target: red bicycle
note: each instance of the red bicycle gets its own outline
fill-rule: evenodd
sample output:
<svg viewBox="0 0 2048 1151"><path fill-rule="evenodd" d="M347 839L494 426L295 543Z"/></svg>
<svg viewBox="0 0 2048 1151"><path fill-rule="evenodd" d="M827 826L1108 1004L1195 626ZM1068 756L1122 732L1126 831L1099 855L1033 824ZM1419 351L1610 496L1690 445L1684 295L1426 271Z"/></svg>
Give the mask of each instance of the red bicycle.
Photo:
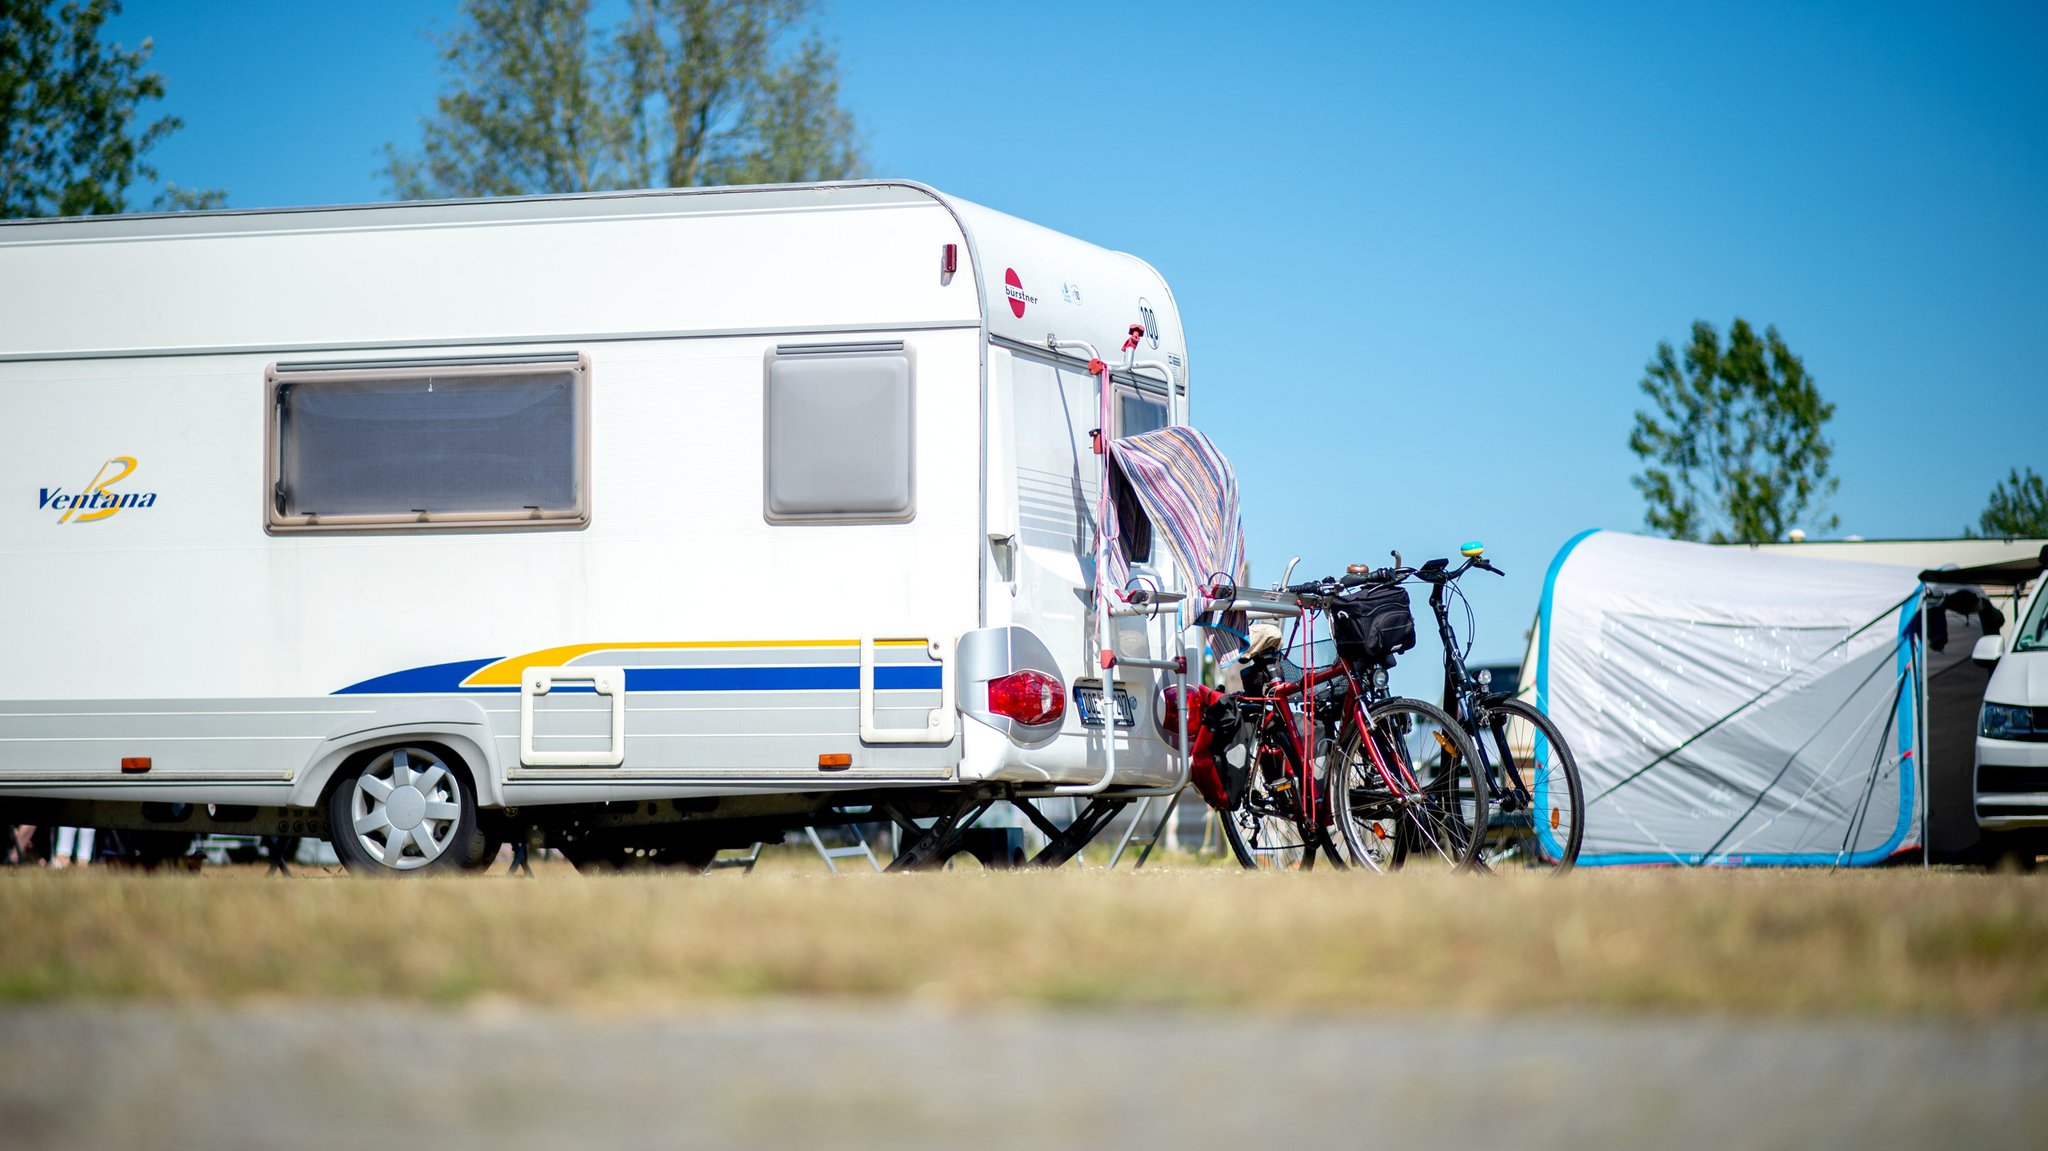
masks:
<svg viewBox="0 0 2048 1151"><path fill-rule="evenodd" d="M1473 868L1484 838L1488 809L1486 779L1471 768L1478 761L1465 731L1438 707L1420 700L1389 695L1387 673L1398 654L1414 645L1414 624L1400 572L1385 570L1290 585L1265 597L1279 609L1299 612L1294 634L1304 658L1299 664L1283 653L1276 629L1259 628L1244 658L1244 689L1210 709L1220 770L1229 782L1230 806L1223 819L1226 837L1242 866L1259 869L1309 869L1321 855L1336 865L1389 871L1421 858L1455 869ZM1315 660L1317 620L1327 618L1336 656L1326 662Z"/></svg>

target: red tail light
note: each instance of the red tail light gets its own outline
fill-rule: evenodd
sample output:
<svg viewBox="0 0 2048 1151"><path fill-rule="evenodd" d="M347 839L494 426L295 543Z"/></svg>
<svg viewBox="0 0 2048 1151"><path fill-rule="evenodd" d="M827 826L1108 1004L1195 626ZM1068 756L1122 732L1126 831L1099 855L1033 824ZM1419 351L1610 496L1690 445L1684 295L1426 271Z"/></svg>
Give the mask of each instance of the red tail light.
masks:
<svg viewBox="0 0 2048 1151"><path fill-rule="evenodd" d="M1040 726L1055 722L1063 717L1066 705L1066 691L1059 680L1043 672L1026 669L988 681L988 704L990 711L1028 726Z"/></svg>
<svg viewBox="0 0 2048 1151"><path fill-rule="evenodd" d="M1157 722L1169 746L1179 749L1182 741L1181 712L1178 689L1168 686L1161 691L1157 709Z"/></svg>

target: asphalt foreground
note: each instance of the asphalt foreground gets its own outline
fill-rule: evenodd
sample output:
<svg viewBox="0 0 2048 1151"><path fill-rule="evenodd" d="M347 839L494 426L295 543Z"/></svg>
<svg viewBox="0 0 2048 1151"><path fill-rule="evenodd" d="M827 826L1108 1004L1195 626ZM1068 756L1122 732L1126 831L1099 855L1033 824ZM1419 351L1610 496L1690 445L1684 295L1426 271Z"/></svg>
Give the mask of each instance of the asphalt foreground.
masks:
<svg viewBox="0 0 2048 1151"><path fill-rule="evenodd" d="M2048 1125L2048 1033L2030 1026L1961 1027L1920 1022L1424 1017L1289 1019L1190 1012L1024 1012L779 1003L644 1022L507 1008L406 1010L394 1005L244 1008L221 1012L139 1007L81 1010L29 1009L0 1014L0 1143L24 1150L43 1147L380 1148L770 1147L783 1148L1267 1148L1313 1139L1323 1146L1886 1148L2035 1146Z"/></svg>
<svg viewBox="0 0 2048 1151"><path fill-rule="evenodd" d="M0 873L0 1147L670 1146L1264 1146L1303 1137L1361 1145L1888 1147L2038 1145L2048 1123L2048 892L2035 877L1933 873L1588 873L1570 877L1260 876L1185 866L1122 872L828 877L811 865L751 876L491 879L385 883L271 879L238 869L196 876Z"/></svg>

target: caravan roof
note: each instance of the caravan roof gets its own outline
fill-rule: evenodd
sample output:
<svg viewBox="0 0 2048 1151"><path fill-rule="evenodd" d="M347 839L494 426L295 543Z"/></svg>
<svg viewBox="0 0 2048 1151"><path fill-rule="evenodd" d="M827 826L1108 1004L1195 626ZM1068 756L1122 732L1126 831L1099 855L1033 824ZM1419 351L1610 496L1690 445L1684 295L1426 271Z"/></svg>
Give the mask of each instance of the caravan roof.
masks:
<svg viewBox="0 0 2048 1151"><path fill-rule="evenodd" d="M1147 323L1145 355L1175 364L1184 383L1187 353L1171 291L1145 262L907 181L662 190L480 200L0 222L0 282L11 286L0 316L0 360L391 348L681 337L729 333L981 325L995 339L1043 349L1049 333L1115 352L1133 321ZM964 312L940 264L946 244L957 245L958 273L975 277L977 310Z"/></svg>

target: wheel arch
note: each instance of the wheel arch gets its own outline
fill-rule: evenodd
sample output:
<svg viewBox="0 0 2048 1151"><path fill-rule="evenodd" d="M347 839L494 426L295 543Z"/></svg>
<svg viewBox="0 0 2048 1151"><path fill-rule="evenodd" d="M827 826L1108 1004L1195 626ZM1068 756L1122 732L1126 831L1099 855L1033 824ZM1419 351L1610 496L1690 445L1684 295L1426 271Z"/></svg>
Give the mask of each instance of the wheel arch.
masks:
<svg viewBox="0 0 2048 1151"><path fill-rule="evenodd" d="M498 770L488 716L473 700L451 699L413 702L382 709L332 732L309 757L305 766L295 777L288 801L292 807L316 807L322 803L341 768L363 754L405 743L437 744L455 757L470 781L478 809L503 806L502 777Z"/></svg>

